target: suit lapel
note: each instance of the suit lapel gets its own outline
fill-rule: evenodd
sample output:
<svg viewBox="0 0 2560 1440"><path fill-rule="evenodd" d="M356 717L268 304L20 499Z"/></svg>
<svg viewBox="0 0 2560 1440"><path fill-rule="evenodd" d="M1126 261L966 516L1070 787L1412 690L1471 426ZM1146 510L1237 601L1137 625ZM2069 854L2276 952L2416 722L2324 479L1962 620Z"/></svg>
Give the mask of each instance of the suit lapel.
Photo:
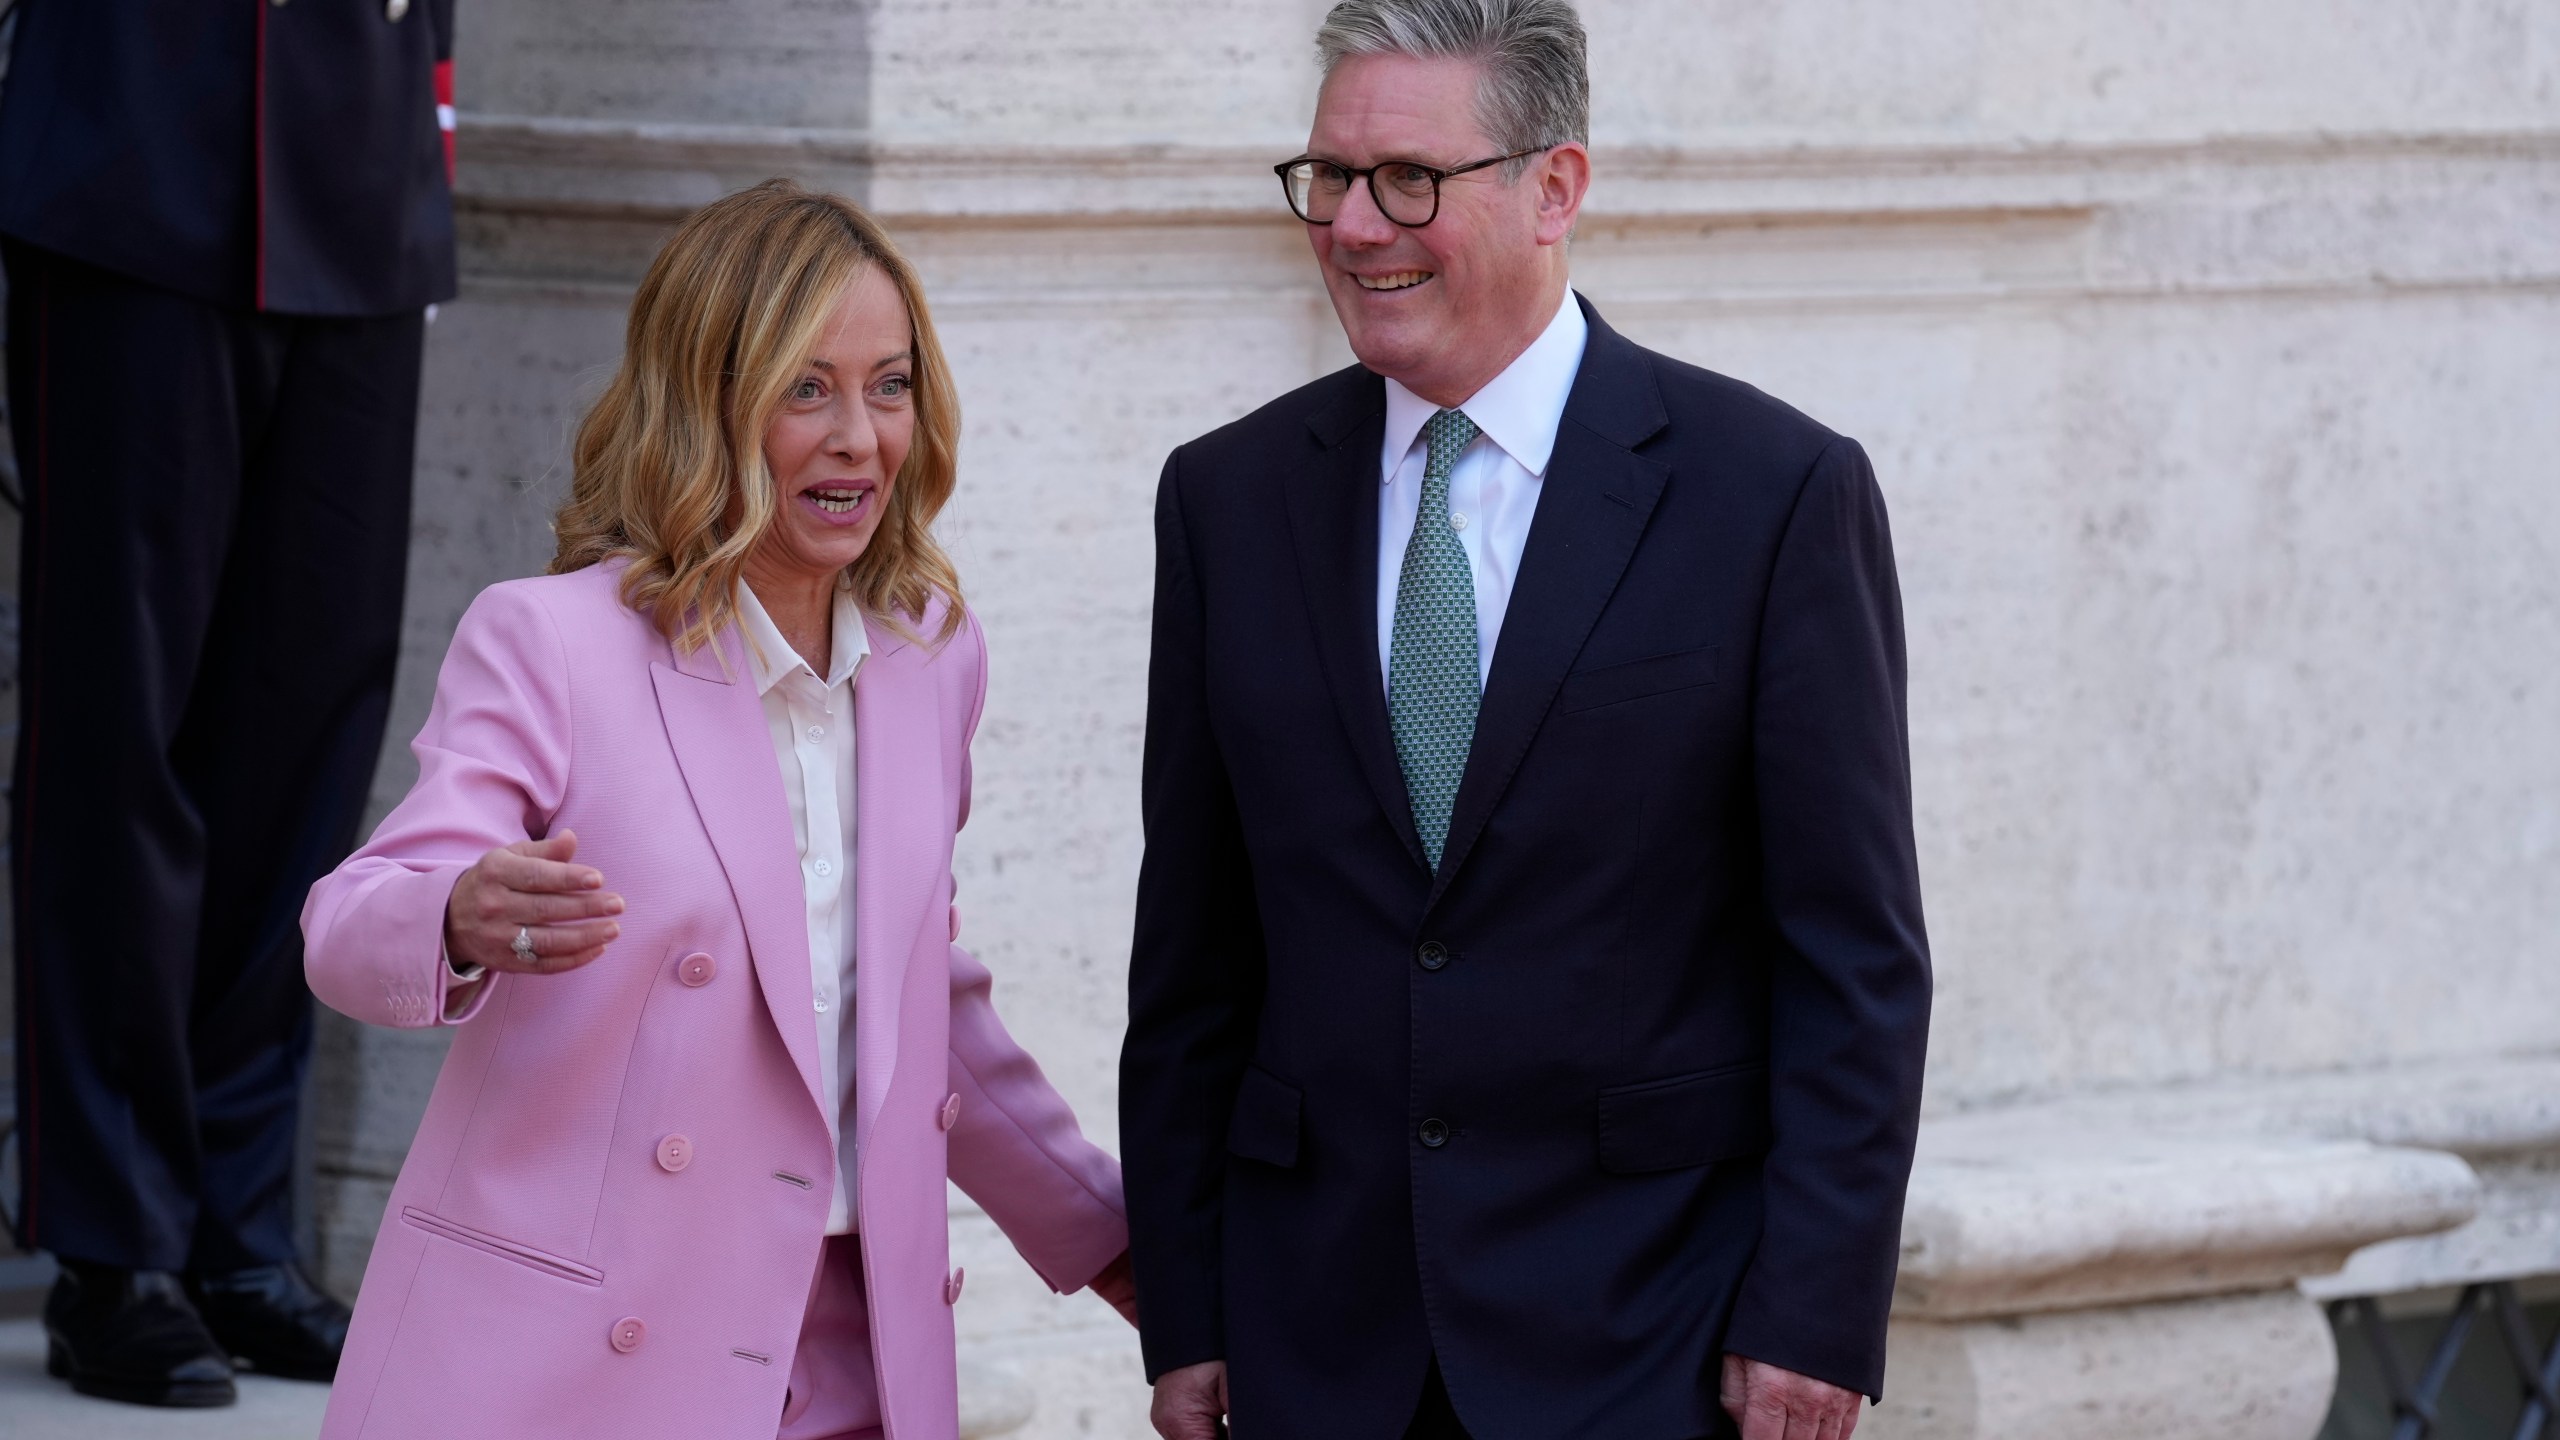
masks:
<svg viewBox="0 0 2560 1440"><path fill-rule="evenodd" d="M1632 448L1662 429L1668 417L1644 352L1609 329L1585 303L1590 335L1560 425L1499 639L1431 900L1445 892L1509 785L1566 674L1624 573L1670 474L1669 468L1634 453Z"/></svg>
<svg viewBox="0 0 2560 1440"><path fill-rule="evenodd" d="M810 958L788 802L737 630L732 625L713 644L669 663L652 663L652 678L670 743L703 826L721 863L746 930L753 969L768 1010L813 1103L825 1117L829 1104L820 1094Z"/></svg>
<svg viewBox="0 0 2560 1440"><path fill-rule="evenodd" d="M1384 382L1364 372L1348 395L1310 417L1308 424L1323 452L1307 474L1284 486L1294 546L1325 677L1364 775L1415 865L1427 868L1394 746L1379 663L1377 623L1379 470L1385 413Z"/></svg>
<svg viewBox="0 0 2560 1440"><path fill-rule="evenodd" d="M851 1062L855 1066L858 1136L867 1134L885 1099L898 1060L903 991L917 937L927 921L926 911L950 865L951 837L960 819L944 789L940 747L944 742L936 688L926 669L935 655L874 620L866 620L872 648L855 680L856 774L856 1041Z"/></svg>

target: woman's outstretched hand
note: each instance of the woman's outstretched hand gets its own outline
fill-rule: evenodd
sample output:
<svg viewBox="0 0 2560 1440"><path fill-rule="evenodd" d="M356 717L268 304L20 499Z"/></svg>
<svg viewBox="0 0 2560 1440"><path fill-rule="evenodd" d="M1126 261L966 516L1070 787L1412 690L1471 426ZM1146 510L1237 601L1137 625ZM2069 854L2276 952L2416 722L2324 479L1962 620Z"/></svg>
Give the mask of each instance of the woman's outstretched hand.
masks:
<svg viewBox="0 0 2560 1440"><path fill-rule="evenodd" d="M1087 1286L1090 1290L1113 1307L1133 1327L1138 1325L1138 1311L1132 1264L1129 1253L1124 1250Z"/></svg>
<svg viewBox="0 0 2560 1440"><path fill-rule="evenodd" d="M456 965L479 964L494 972L549 974L577 968L597 959L620 931L614 917L625 909L621 896L603 890L603 876L595 869L570 863L578 846L574 832L564 830L546 839L518 842L489 851L457 880L448 902L443 930L446 953ZM535 958L527 963L513 945L521 927L530 937Z"/></svg>

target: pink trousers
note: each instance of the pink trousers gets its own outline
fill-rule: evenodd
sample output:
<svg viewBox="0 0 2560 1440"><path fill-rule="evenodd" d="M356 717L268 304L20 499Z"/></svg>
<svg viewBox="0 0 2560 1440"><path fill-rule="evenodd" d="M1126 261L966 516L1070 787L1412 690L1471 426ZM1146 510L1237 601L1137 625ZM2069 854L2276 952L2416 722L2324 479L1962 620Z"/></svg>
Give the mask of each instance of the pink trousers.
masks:
<svg viewBox="0 0 2560 1440"><path fill-rule="evenodd" d="M883 1440L859 1236L845 1235L828 1238L813 1282L777 1440Z"/></svg>

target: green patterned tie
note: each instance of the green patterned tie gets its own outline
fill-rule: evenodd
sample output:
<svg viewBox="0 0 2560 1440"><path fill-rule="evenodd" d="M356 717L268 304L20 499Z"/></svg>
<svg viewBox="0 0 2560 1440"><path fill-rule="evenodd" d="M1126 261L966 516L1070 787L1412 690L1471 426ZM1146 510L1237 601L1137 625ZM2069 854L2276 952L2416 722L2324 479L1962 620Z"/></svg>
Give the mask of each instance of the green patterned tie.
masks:
<svg viewBox="0 0 2560 1440"><path fill-rule="evenodd" d="M1450 520L1449 477L1461 452L1481 431L1460 411L1442 409L1426 423L1427 456L1419 510L1402 560L1390 648L1389 697L1391 723L1415 824L1433 870L1439 867L1459 785L1468 759L1481 699L1477 620L1470 562Z"/></svg>

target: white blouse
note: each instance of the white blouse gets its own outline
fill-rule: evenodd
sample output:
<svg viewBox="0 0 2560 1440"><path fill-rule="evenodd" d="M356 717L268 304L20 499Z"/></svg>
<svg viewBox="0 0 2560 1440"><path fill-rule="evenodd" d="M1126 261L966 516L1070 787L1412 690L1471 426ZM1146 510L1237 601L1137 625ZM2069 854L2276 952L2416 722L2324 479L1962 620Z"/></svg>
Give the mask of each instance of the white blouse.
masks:
<svg viewBox="0 0 2560 1440"><path fill-rule="evenodd" d="M811 967L820 1083L837 1102L827 1116L839 1174L825 1233L851 1233L858 1157L851 1132L856 948L855 901L856 816L853 687L859 666L869 653L867 631L851 589L840 585L834 597L830 670L821 678L790 645L747 585L736 592L739 620L789 806L801 867Z"/></svg>

